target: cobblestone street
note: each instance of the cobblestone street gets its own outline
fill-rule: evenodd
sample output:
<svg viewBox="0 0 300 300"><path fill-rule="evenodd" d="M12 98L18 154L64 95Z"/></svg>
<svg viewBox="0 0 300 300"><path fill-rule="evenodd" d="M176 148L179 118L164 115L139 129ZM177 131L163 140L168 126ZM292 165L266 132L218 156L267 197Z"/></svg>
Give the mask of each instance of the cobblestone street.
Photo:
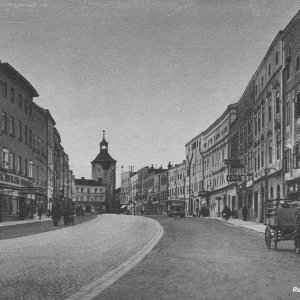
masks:
<svg viewBox="0 0 300 300"><path fill-rule="evenodd" d="M293 293L293 287L300 287L299 274L300 256L295 253L293 241L279 242L278 251L274 251L274 245L268 250L266 246L263 234L247 229L236 227L229 223L213 219L197 218L169 218L165 216L155 217L164 229L164 236L143 261L93 300L131 299L181 299L199 299L203 300L236 299L274 300L299 299L299 293Z"/></svg>
<svg viewBox="0 0 300 300"><path fill-rule="evenodd" d="M0 273L0 299L63 299L77 292L82 288L100 277L112 268L135 253L146 244L156 234L153 220L140 217L130 217L122 215L101 215L91 221L74 226L66 227L62 229L18 238L2 240L0 247L1 266Z"/></svg>

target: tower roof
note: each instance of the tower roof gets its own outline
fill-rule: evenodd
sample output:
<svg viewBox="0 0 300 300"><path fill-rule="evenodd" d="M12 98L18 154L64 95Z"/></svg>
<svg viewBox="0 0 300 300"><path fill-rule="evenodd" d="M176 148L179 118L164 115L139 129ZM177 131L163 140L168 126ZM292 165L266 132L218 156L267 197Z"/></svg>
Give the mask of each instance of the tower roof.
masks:
<svg viewBox="0 0 300 300"><path fill-rule="evenodd" d="M100 152L97 156L92 162L93 163L111 162L115 162L117 161L113 159L108 152L108 143L105 138L105 130L103 130L103 138L101 142L100 143Z"/></svg>
<svg viewBox="0 0 300 300"><path fill-rule="evenodd" d="M106 152L100 150L100 152L96 158L92 161L92 163L103 162L115 162L117 161L113 159L108 152L104 151Z"/></svg>

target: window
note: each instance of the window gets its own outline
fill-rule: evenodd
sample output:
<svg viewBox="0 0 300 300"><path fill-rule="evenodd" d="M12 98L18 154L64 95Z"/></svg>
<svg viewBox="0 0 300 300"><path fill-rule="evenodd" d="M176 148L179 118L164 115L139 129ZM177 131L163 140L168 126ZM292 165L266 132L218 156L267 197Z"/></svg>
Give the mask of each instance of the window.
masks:
<svg viewBox="0 0 300 300"><path fill-rule="evenodd" d="M28 141L28 128L25 124L24 128L24 132L25 142L27 145Z"/></svg>
<svg viewBox="0 0 300 300"><path fill-rule="evenodd" d="M29 161L29 177L33 177L33 171L34 163L31 161Z"/></svg>
<svg viewBox="0 0 300 300"><path fill-rule="evenodd" d="M277 65L279 61L279 55L277 50L275 57L276 62L276 66Z"/></svg>
<svg viewBox="0 0 300 300"><path fill-rule="evenodd" d="M12 86L10 89L10 101L14 103L15 93L14 94L14 89Z"/></svg>
<svg viewBox="0 0 300 300"><path fill-rule="evenodd" d="M263 88L264 85L264 77L261 78L261 84Z"/></svg>
<svg viewBox="0 0 300 300"><path fill-rule="evenodd" d="M39 166L36 166L36 179L39 180Z"/></svg>
<svg viewBox="0 0 300 300"><path fill-rule="evenodd" d="M286 173L290 171L291 154L291 149L287 149L286 151L285 149L284 156L284 169Z"/></svg>
<svg viewBox="0 0 300 300"><path fill-rule="evenodd" d="M17 169L18 173L22 173L22 160L21 156L18 156L18 162Z"/></svg>
<svg viewBox="0 0 300 300"><path fill-rule="evenodd" d="M9 151L7 149L3 149L2 152L2 162L1 167L6 168L4 169L8 169L9 165Z"/></svg>
<svg viewBox="0 0 300 300"><path fill-rule="evenodd" d="M260 148L258 148L257 156L258 154L257 163L257 169L260 170L260 162L261 164L260 155Z"/></svg>
<svg viewBox="0 0 300 300"><path fill-rule="evenodd" d="M25 100L25 106L24 107L25 113L28 113L28 100Z"/></svg>
<svg viewBox="0 0 300 300"><path fill-rule="evenodd" d="M276 137L276 156L277 160L280 159L280 134L278 133Z"/></svg>
<svg viewBox="0 0 300 300"><path fill-rule="evenodd" d="M7 83L3 81L1 81L2 92L2 96L7 97Z"/></svg>
<svg viewBox="0 0 300 300"><path fill-rule="evenodd" d="M257 134L257 116L255 116L254 119L254 133L256 137Z"/></svg>
<svg viewBox="0 0 300 300"><path fill-rule="evenodd" d="M261 119L260 110L258 113L258 117L257 121L258 125L258 133L260 133L261 129Z"/></svg>
<svg viewBox="0 0 300 300"><path fill-rule="evenodd" d="M262 110L262 128L264 128L265 122L265 108L263 105Z"/></svg>
<svg viewBox="0 0 300 300"><path fill-rule="evenodd" d="M24 161L25 173L25 175L28 176L28 162L26 158Z"/></svg>
<svg viewBox="0 0 300 300"><path fill-rule="evenodd" d="M18 104L21 109L23 105L22 95L20 94L19 94L18 99Z"/></svg>
<svg viewBox="0 0 300 300"><path fill-rule="evenodd" d="M290 102L288 101L286 105L286 125L289 125L290 123Z"/></svg>
<svg viewBox="0 0 300 300"><path fill-rule="evenodd" d="M299 71L300 67L300 56L299 54L296 58L296 71Z"/></svg>
<svg viewBox="0 0 300 300"><path fill-rule="evenodd" d="M33 130L29 129L29 146L32 147L32 131Z"/></svg>
<svg viewBox="0 0 300 300"><path fill-rule="evenodd" d="M21 121L18 121L18 139L21 140L22 140L22 125Z"/></svg>
<svg viewBox="0 0 300 300"><path fill-rule="evenodd" d="M290 70L290 64L287 64L286 67L286 77L288 81L290 78L291 73Z"/></svg>
<svg viewBox="0 0 300 300"><path fill-rule="evenodd" d="M263 169L264 165L264 145L262 145L261 148L261 166Z"/></svg>
<svg viewBox="0 0 300 300"><path fill-rule="evenodd" d="M274 195L273 187L271 185L270 190L270 199L273 199Z"/></svg>
<svg viewBox="0 0 300 300"><path fill-rule="evenodd" d="M296 102L295 105L295 113L297 118L300 117L300 92L297 96Z"/></svg>
<svg viewBox="0 0 300 300"><path fill-rule="evenodd" d="M269 64L268 67L268 74L270 77L271 73L271 64Z"/></svg>
<svg viewBox="0 0 300 300"><path fill-rule="evenodd" d="M255 88L255 95L257 95L258 91L258 87L256 83Z"/></svg>
<svg viewBox="0 0 300 300"><path fill-rule="evenodd" d="M7 114L4 112L2 112L1 127L1 129L3 133L7 133Z"/></svg>
<svg viewBox="0 0 300 300"><path fill-rule="evenodd" d="M296 168L300 168L300 144L296 144L294 147L294 167Z"/></svg>
<svg viewBox="0 0 300 300"><path fill-rule="evenodd" d="M14 119L11 115L9 122L9 134L12 136L14 136L15 132L14 123Z"/></svg>
<svg viewBox="0 0 300 300"><path fill-rule="evenodd" d="M15 154L14 153L10 153L10 160L9 165L10 163L10 168L11 170L15 170Z"/></svg>
<svg viewBox="0 0 300 300"><path fill-rule="evenodd" d="M276 113L277 115L280 111L280 94L278 90L276 93Z"/></svg>
<svg viewBox="0 0 300 300"><path fill-rule="evenodd" d="M272 145L272 140L269 140L269 164L273 163L272 162L272 150L273 152Z"/></svg>
<svg viewBox="0 0 300 300"><path fill-rule="evenodd" d="M272 119L272 105L271 98L268 102L268 115L269 123Z"/></svg>

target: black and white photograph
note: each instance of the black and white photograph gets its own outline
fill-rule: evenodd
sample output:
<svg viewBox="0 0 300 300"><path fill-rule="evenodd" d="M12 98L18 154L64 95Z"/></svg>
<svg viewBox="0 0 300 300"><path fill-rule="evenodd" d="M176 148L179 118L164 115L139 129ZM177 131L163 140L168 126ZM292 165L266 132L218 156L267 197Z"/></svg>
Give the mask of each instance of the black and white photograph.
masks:
<svg viewBox="0 0 300 300"><path fill-rule="evenodd" d="M0 0L0 300L170 300L275 300L300 299L300 0Z"/></svg>

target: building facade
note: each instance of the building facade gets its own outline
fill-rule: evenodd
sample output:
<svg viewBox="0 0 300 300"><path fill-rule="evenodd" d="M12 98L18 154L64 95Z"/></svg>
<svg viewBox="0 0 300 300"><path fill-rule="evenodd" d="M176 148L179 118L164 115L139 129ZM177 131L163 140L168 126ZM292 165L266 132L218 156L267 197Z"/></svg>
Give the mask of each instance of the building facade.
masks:
<svg viewBox="0 0 300 300"><path fill-rule="evenodd" d="M75 203L76 207L82 207L85 212L106 212L105 197L105 186L99 181L89 179L85 179L83 176L81 179L75 179Z"/></svg>
<svg viewBox="0 0 300 300"><path fill-rule="evenodd" d="M50 208L54 193L55 165L54 159L55 137L55 123L49 111L38 106L32 99L39 96L37 92L30 83L9 64L0 62L0 96L1 110L0 121L1 125L0 132L0 150L2 154L0 165L0 221L18 218L22 219L31 216L36 213L38 206L44 211Z"/></svg>

